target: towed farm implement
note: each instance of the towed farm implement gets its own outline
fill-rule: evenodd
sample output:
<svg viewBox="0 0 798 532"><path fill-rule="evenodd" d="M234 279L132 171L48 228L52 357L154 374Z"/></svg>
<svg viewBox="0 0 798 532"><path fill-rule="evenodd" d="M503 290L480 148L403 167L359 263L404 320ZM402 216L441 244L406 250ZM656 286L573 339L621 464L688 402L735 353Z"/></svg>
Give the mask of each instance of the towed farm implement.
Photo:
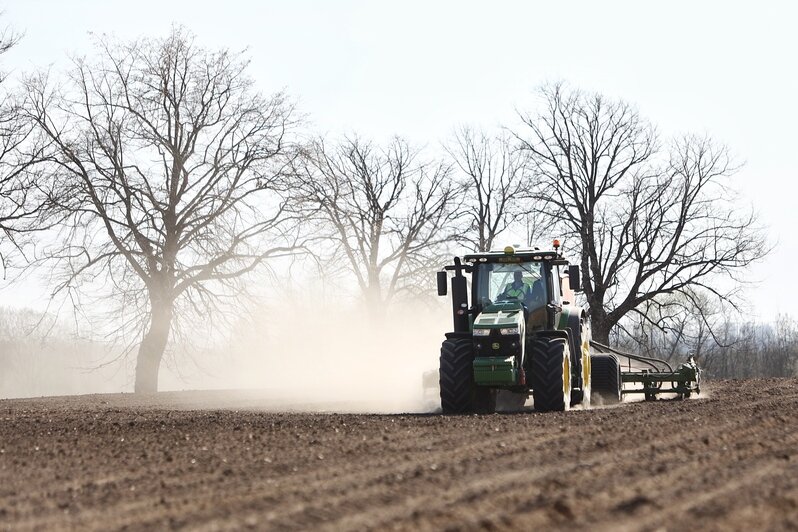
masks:
<svg viewBox="0 0 798 532"><path fill-rule="evenodd" d="M626 394L643 394L647 401L665 393L684 398L700 393L700 370L692 357L675 369L666 361L623 352L591 340L587 312L576 304L575 293L581 291L579 266L570 264L559 251L559 243L556 239L552 250L506 248L502 251L472 254L457 258L437 274L438 295L446 296L451 288L453 331L446 334L441 350L439 373L440 395L443 413L494 412L499 404L503 408L520 408L531 394L537 411L562 411L579 404L589 405L593 394L599 395L605 403L619 402Z"/></svg>
<svg viewBox="0 0 798 532"><path fill-rule="evenodd" d="M665 360L622 352L600 343L590 340L590 346L602 353L608 353L627 359L627 369L620 368L620 377L621 385L627 383L633 386L621 388L621 395L634 394L643 394L646 400L654 400L659 393L675 394L682 399L690 398L693 394L700 395L700 385L701 371L695 361L693 356L689 356L687 361L674 370L672 366Z"/></svg>

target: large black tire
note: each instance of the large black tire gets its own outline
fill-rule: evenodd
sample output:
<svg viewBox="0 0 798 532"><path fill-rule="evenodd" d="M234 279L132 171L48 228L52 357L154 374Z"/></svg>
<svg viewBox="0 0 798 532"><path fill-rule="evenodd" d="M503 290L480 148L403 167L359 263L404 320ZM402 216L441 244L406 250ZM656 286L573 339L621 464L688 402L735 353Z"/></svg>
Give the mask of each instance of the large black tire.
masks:
<svg viewBox="0 0 798 532"><path fill-rule="evenodd" d="M592 393L599 395L605 404L614 404L620 402L622 398L622 386L620 361L616 356L609 354L593 354L591 357L591 379Z"/></svg>
<svg viewBox="0 0 798 532"><path fill-rule="evenodd" d="M540 412L559 411L569 410L571 403L571 373L570 368L571 360L567 341L563 338L543 338L534 338L529 344L530 356L529 381L532 387L535 410Z"/></svg>
<svg viewBox="0 0 798 532"><path fill-rule="evenodd" d="M491 413L495 411L496 403L496 390L477 386L474 382L473 375L473 364L474 356L473 343L470 338L455 338L445 340L442 345L440 359L440 392L442 412L446 414Z"/></svg>

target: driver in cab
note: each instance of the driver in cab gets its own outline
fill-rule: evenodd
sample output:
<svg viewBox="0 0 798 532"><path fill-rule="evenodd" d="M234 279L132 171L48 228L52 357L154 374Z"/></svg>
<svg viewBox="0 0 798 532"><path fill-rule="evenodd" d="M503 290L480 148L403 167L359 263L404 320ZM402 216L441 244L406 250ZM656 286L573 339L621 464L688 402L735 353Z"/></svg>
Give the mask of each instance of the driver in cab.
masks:
<svg viewBox="0 0 798 532"><path fill-rule="evenodd" d="M527 282L524 282L522 271L519 270L514 272L513 282L507 284L497 299L499 301L517 301L522 304L524 315L529 327L533 329L537 329L541 328L541 324L545 324L546 318L546 311L543 302L545 298L542 283L540 279L535 280L531 287Z"/></svg>
<svg viewBox="0 0 798 532"><path fill-rule="evenodd" d="M514 272L514 278L513 282L507 284L497 299L500 301L508 301L517 300L523 303L529 300L531 293L530 286L523 281L523 275L522 271L518 270Z"/></svg>

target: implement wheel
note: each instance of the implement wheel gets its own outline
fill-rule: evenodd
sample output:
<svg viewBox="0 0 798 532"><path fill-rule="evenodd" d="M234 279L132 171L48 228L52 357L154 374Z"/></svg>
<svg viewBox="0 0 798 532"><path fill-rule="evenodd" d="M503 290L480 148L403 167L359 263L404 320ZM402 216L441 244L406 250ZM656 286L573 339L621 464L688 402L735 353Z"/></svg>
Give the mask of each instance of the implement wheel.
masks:
<svg viewBox="0 0 798 532"><path fill-rule="evenodd" d="M474 382L473 375L473 364L474 354L473 343L470 338L455 338L445 340L442 345L440 359L440 393L442 410L443 414L486 413L491 413L495 411L496 401L496 390L477 386Z"/></svg>
<svg viewBox="0 0 798 532"><path fill-rule="evenodd" d="M571 364L569 348L567 342L564 338L547 338L543 337L532 340L529 345L531 353L529 379L532 388L535 410L541 412L569 410L571 403Z"/></svg>
<svg viewBox="0 0 798 532"><path fill-rule="evenodd" d="M622 386L620 362L616 356L609 354L593 354L591 357L591 379L592 393L599 395L606 404L614 404L620 402L622 398Z"/></svg>

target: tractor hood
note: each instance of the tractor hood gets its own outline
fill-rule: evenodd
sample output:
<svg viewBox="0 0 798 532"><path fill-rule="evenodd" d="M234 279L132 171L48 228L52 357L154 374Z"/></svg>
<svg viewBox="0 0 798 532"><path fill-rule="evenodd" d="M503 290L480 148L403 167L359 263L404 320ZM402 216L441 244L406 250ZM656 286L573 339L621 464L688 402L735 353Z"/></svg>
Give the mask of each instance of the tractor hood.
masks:
<svg viewBox="0 0 798 532"><path fill-rule="evenodd" d="M524 317L522 305L518 302L500 302L488 305L474 320L474 329L495 329L508 328L518 326L520 335L523 335Z"/></svg>

